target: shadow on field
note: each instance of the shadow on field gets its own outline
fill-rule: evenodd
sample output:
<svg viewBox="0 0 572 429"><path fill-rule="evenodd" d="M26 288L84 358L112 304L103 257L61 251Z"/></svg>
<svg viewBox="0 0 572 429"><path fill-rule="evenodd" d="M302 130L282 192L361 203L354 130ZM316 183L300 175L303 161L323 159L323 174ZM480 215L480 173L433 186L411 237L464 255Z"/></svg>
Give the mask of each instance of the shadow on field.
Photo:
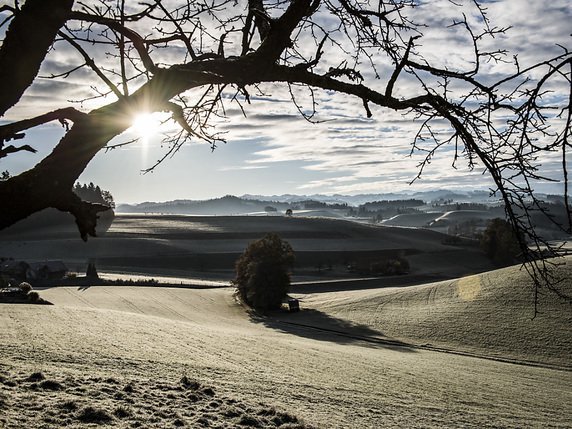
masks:
<svg viewBox="0 0 572 429"><path fill-rule="evenodd" d="M416 352L412 345L390 338L384 337L383 333L375 330L365 325L356 324L349 321L333 317L323 312L313 309L305 309L298 313L276 312L265 315L261 315L254 313L250 314L251 321L283 333L291 334L320 341L327 341L339 344L352 344L376 348L383 348L406 352Z"/></svg>
<svg viewBox="0 0 572 429"><path fill-rule="evenodd" d="M389 287L398 287L415 286L421 284L450 279L451 276L440 274L409 274L407 275L400 275L383 277L355 278L336 280L293 282L291 286L291 292L301 294L334 292L357 290L374 289Z"/></svg>

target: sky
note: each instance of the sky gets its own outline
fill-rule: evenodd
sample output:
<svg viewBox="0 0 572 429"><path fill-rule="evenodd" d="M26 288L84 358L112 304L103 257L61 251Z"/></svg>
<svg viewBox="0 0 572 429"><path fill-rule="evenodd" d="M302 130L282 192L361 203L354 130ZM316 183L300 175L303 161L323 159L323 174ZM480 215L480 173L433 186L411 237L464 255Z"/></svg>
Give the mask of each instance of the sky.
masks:
<svg viewBox="0 0 572 429"><path fill-rule="evenodd" d="M111 143L120 143L139 136L139 142L118 149L100 152L80 177L82 183L92 182L111 192L119 203L183 199L201 200L225 195L348 194L410 192L443 188L457 190L489 189L491 181L479 165L471 172L461 160L453 167L453 147L447 147L437 153L420 179L410 184L417 175L424 152L411 153L411 144L420 124L410 116L371 105L373 117L368 120L360 100L323 91L315 93L318 104L317 124L307 122L290 101L290 95L284 87L264 85L261 92L251 89L251 105L244 105L246 117L236 103L226 100L226 118L217 120L216 130L224 134L226 141L214 150L205 142L191 141L150 173L142 173L163 155L165 148L161 143L162 135L171 128L160 123L167 116L159 114L145 117ZM485 43L486 48L507 50L511 55L518 54L519 63L524 66L562 52L558 44L571 49L572 2L565 0L546 2L515 0L484 1L492 26L511 27L505 34ZM471 50L466 34L461 27L449 27L464 14L478 26L478 15L471 1L459 1L463 8L444 0L426 0L409 15L416 21L426 24L418 49L427 58L442 66L457 69L468 66ZM86 112L103 101L71 102L91 95L95 79L91 71L81 69L62 81L39 78L26 93L17 107L10 110L0 121L4 123L72 105ZM0 170L16 174L33 166L49 153L64 132L59 124L49 124L28 132L25 141L39 150L37 154L19 153L0 160ZM64 71L80 60L77 53L58 43L49 54L40 75ZM482 65L483 80L512 72L512 64ZM382 88L392 70L382 62L377 64L381 79L375 80L364 64L365 79ZM416 83L406 77L397 82L400 95L406 96L416 92ZM559 158L543 160L543 167L549 176L558 178ZM303 109L311 107L306 89L295 88ZM325 55L332 64L337 64L336 49L326 46ZM542 192L559 192L561 183L537 188ZM553 97L568 96L557 85Z"/></svg>

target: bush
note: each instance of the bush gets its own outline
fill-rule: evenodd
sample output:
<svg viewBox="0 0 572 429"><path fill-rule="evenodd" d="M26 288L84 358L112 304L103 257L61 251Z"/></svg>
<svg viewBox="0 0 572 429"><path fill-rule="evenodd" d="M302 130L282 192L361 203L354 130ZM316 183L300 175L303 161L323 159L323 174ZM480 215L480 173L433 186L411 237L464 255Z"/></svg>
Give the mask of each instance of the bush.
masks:
<svg viewBox="0 0 572 429"><path fill-rule="evenodd" d="M518 256L521 251L518 237L510 224L506 221L499 218L490 220L481 238L480 243L481 247L488 257L498 266L507 266L518 262Z"/></svg>
<svg viewBox="0 0 572 429"><path fill-rule="evenodd" d="M236 277L233 281L243 301L254 308L262 310L276 309L280 307L283 300L287 295L290 284L290 278L289 271L295 259L292 247L275 233L265 235L262 239L252 242L238 260L236 264Z"/></svg>
<svg viewBox="0 0 572 429"><path fill-rule="evenodd" d="M30 292L33 288L31 284L27 282L22 282L19 284L19 288L23 291L22 292L26 293Z"/></svg>
<svg viewBox="0 0 572 429"><path fill-rule="evenodd" d="M409 273L410 267L409 262L404 258L400 257L396 257L373 263L370 266L370 273L374 274L391 275L400 275Z"/></svg>
<svg viewBox="0 0 572 429"><path fill-rule="evenodd" d="M29 291L27 295L29 301L33 303L37 303L40 299L39 293L35 291Z"/></svg>

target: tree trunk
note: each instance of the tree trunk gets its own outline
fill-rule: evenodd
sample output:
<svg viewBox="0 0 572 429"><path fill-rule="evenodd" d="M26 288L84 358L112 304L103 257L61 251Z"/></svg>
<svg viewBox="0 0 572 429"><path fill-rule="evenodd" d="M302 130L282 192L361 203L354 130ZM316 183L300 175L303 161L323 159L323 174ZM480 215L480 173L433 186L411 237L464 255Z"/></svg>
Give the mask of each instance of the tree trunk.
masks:
<svg viewBox="0 0 572 429"><path fill-rule="evenodd" d="M73 0L27 0L20 11L16 11L12 22L8 29L0 51L0 111L0 116L17 103L26 89L32 84L49 49L55 39L57 32L65 23L73 5Z"/></svg>

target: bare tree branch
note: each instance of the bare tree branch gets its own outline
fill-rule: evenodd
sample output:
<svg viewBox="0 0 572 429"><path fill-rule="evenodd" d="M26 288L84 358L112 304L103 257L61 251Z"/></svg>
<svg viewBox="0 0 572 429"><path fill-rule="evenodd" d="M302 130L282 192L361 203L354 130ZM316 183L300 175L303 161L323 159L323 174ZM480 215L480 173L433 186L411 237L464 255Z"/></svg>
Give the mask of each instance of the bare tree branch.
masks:
<svg viewBox="0 0 572 429"><path fill-rule="evenodd" d="M15 17L9 27L0 50L0 116L17 103L26 89L30 86L36 76L47 53L55 38L56 34L68 18L73 4L73 0L27 0L20 11L14 11Z"/></svg>
<svg viewBox="0 0 572 429"><path fill-rule="evenodd" d="M411 151L424 153L415 181L425 172L435 154L451 146L453 168L463 159L469 168L484 168L495 184L492 190L503 200L507 216L514 228L522 231L520 244L527 269L535 281L536 292L544 286L558 293L557 280L551 276L550 263L539 257L547 247L557 255L558 251L535 230L534 215L539 214L557 224L533 188L535 182L556 180L541 171L542 158L557 153L561 160L561 175L568 225L561 225L563 230L572 230L568 161L572 128L572 52L564 47L562 53L533 64L521 64L515 56L512 71L497 76L484 74L484 62L508 64L508 52L501 48L483 49L484 44L508 30L494 26L484 7L476 0L459 7L459 15L449 27L466 35L468 52L465 65L456 69L425 58L418 50L423 43L423 25L414 23L406 12L419 5L414 0L298 0L267 2L261 0L204 2L167 2L159 0L133 6L123 0L79 2L80 10L71 11L73 1L28 0L23 7L4 8L14 15L0 51L0 115L17 102L36 74L51 44L70 43L82 56L81 64L65 64L64 73L52 73L50 77L58 82L83 67L90 67L105 84L105 89L94 88L88 100L114 93L118 100L85 113L63 108L35 118L0 126L1 142L24 137L21 132L57 118L66 127L69 119L73 124L51 154L28 171L0 183L0 198L16 202L0 213L0 229L48 206L74 213L83 239L95 233L96 214L104 208L81 204L69 194L73 184L98 151L117 146L108 142L129 128L135 111L169 111L180 129L166 138L164 155L150 170L177 152L188 139L207 141L213 148L225 138L214 129L218 118L226 116L225 103L236 103L246 116L242 96L250 104L249 86L265 83L287 86L293 104L303 117L315 123L320 90L352 96L362 103L367 118L385 109L399 111L420 125L412 139ZM26 146L2 148L4 155L27 150ZM45 8L57 11L57 18L46 20ZM301 99L293 88L304 87L307 100ZM477 17L477 25L464 11L468 6ZM407 96L400 96L403 81L407 83ZM20 55L23 49L32 52L32 57ZM30 28L40 28L39 33L26 31Z"/></svg>

